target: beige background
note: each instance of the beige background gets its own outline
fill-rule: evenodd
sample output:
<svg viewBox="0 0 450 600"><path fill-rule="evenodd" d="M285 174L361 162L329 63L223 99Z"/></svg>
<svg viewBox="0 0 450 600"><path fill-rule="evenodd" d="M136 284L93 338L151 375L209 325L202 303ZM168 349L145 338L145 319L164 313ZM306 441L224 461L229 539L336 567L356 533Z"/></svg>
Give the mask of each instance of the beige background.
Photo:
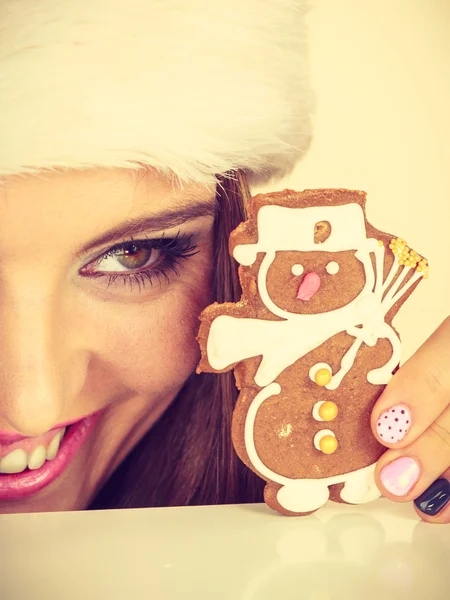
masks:
<svg viewBox="0 0 450 600"><path fill-rule="evenodd" d="M368 194L368 218L376 227L405 238L412 247L429 259L431 270L430 278L422 284L401 310L395 322L404 342L404 360L414 352L450 312L450 194L450 0L315 0L309 16L312 78L317 97L314 140L310 151L291 176L278 184L275 189L292 188L296 189L334 187L365 190Z"/></svg>

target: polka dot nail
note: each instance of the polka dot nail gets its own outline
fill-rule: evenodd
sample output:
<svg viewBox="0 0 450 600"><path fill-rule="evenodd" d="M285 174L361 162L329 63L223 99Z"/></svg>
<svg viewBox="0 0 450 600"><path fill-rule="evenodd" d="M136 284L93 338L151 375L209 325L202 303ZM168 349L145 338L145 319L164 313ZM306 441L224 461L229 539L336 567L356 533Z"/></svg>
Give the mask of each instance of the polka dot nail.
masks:
<svg viewBox="0 0 450 600"><path fill-rule="evenodd" d="M380 416L377 423L377 433L379 437L383 442L391 444L399 442L404 438L410 427L411 421L411 416L408 407L404 405L396 405L383 412Z"/></svg>

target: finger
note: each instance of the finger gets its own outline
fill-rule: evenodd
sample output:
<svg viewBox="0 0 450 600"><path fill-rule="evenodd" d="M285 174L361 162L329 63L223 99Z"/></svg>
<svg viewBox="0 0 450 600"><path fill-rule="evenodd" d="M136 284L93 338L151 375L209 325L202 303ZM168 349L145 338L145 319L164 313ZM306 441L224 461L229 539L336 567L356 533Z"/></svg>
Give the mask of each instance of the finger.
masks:
<svg viewBox="0 0 450 600"><path fill-rule="evenodd" d="M442 324L414 355L395 375L377 402L372 413L372 426L374 433L381 443L389 447L397 447L402 448L410 444L422 434L442 413L450 403L450 316Z"/></svg>
<svg viewBox="0 0 450 600"><path fill-rule="evenodd" d="M376 472L377 483L384 496L397 501L411 501L416 499L428 489L434 481L450 468L450 408L447 408L441 416L418 438L411 444L405 448L388 450L378 461Z"/></svg>
<svg viewBox="0 0 450 600"><path fill-rule="evenodd" d="M434 523L450 523L450 468L445 472L427 488L419 497L414 500L414 505L417 513L422 520Z"/></svg>

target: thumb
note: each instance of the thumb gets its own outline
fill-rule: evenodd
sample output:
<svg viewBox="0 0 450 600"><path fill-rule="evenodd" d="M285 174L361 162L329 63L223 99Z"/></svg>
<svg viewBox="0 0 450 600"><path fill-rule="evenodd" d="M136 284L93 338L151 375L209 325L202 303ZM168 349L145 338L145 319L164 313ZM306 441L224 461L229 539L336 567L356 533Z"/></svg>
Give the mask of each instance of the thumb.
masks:
<svg viewBox="0 0 450 600"><path fill-rule="evenodd" d="M450 403L450 318L449 316L410 359L396 373L377 402L372 413L372 428L377 438L386 446L402 447L416 439L434 422Z"/></svg>

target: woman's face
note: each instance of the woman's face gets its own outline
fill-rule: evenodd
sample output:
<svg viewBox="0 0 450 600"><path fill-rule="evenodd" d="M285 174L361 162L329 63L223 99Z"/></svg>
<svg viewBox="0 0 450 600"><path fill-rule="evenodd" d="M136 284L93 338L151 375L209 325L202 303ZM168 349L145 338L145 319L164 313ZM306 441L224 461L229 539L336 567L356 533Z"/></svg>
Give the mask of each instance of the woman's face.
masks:
<svg viewBox="0 0 450 600"><path fill-rule="evenodd" d="M210 286L215 190L195 184L177 188L160 176L117 169L7 178L0 193L0 513L78 509L86 507L99 488L173 400L198 361L197 333L199 312L210 300ZM64 425L68 424L56 455L55 454Z"/></svg>

